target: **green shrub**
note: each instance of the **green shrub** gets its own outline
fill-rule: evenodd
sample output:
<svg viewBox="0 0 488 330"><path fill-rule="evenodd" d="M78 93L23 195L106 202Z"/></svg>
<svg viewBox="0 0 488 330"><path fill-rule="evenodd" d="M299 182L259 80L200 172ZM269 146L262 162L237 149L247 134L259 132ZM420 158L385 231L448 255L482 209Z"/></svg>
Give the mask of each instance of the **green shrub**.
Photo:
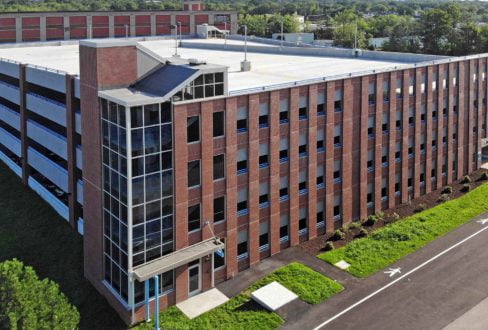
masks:
<svg viewBox="0 0 488 330"><path fill-rule="evenodd" d="M472 180L470 176L469 175L465 175L462 180L461 183L467 184L472 182Z"/></svg>
<svg viewBox="0 0 488 330"><path fill-rule="evenodd" d="M373 226L377 222L384 219L384 213L380 211L374 214L368 216L365 222L365 225L369 226Z"/></svg>
<svg viewBox="0 0 488 330"><path fill-rule="evenodd" d="M420 212L424 211L428 209L428 206L426 204L422 203L420 204L419 204L415 211L416 212Z"/></svg>
<svg viewBox="0 0 488 330"><path fill-rule="evenodd" d="M400 217L398 213L394 212L390 215L390 220L392 221L396 221L400 219Z"/></svg>
<svg viewBox="0 0 488 330"><path fill-rule="evenodd" d="M483 172L481 176L480 175L480 180L488 180L488 172Z"/></svg>
<svg viewBox="0 0 488 330"><path fill-rule="evenodd" d="M469 192L471 190L471 186L468 184L464 184L461 190L464 192Z"/></svg>
<svg viewBox="0 0 488 330"><path fill-rule="evenodd" d="M332 237L335 240L344 240L346 238L346 234L342 231L343 230L337 229L334 233Z"/></svg>
<svg viewBox="0 0 488 330"><path fill-rule="evenodd" d="M353 222L349 224L348 228L351 229L357 229L361 227L361 223L359 222Z"/></svg>
<svg viewBox="0 0 488 330"><path fill-rule="evenodd" d="M378 221L381 220L385 219L384 218L384 212L380 211L379 211L375 213L375 215Z"/></svg>
<svg viewBox="0 0 488 330"><path fill-rule="evenodd" d="M334 249L334 245L333 242L329 241L325 243L324 250L326 251L330 251Z"/></svg>
<svg viewBox="0 0 488 330"><path fill-rule="evenodd" d="M367 229L363 228L361 228L359 233L358 236L363 237L369 236L368 235L369 233Z"/></svg>
<svg viewBox="0 0 488 330"><path fill-rule="evenodd" d="M443 194L439 197L438 202L440 203L445 202L449 200L450 200L450 198L448 194Z"/></svg>
<svg viewBox="0 0 488 330"><path fill-rule="evenodd" d="M453 192L453 188L451 186L447 186L443 188L441 192L443 194L451 194Z"/></svg>
<svg viewBox="0 0 488 330"><path fill-rule="evenodd" d="M15 259L0 263L0 329L76 329L81 318L76 308L70 304L64 294L59 290L59 286L55 283L47 279L40 280L31 266L24 266L22 262Z"/></svg>

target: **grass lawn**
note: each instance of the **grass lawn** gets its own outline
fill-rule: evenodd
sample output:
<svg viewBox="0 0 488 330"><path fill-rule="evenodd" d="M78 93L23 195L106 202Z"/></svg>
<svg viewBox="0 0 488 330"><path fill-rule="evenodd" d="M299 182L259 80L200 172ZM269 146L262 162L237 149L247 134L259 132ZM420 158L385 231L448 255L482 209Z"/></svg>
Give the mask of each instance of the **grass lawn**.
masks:
<svg viewBox="0 0 488 330"><path fill-rule="evenodd" d="M77 307L81 315L80 328L85 329L115 329L126 328L118 316L111 308L105 300L91 285L83 276L83 260L82 237L69 227L66 221L60 217L41 199L32 191L22 185L19 178L0 161L0 261L16 258L33 267L40 278L48 278L59 284L61 290L67 297L70 303Z"/></svg>
<svg viewBox="0 0 488 330"><path fill-rule="evenodd" d="M294 292L303 300L311 304L317 304L343 290L342 285L330 279L299 263L290 263L289 265L282 267L255 283L246 290L226 303L190 321L175 305L160 314L160 325L164 329L275 329L283 323L283 319L275 313L266 311L251 301L251 293L261 287L274 281L278 282ZM139 325L137 329L154 329L154 324L150 322Z"/></svg>
<svg viewBox="0 0 488 330"><path fill-rule="evenodd" d="M351 265L347 271L357 277L366 277L424 246L433 240L449 232L483 213L488 211L488 184L484 184L470 192L456 199L449 201L417 214L411 216L373 232L368 237L356 240L341 248L321 254L317 257L332 264L334 264L343 259Z"/></svg>

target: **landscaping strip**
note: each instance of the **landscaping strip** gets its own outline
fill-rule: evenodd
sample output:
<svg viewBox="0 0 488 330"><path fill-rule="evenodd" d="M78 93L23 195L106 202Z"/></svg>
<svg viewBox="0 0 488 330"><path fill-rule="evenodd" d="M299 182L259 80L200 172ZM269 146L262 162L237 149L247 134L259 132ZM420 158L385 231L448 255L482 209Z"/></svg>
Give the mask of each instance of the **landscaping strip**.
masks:
<svg viewBox="0 0 488 330"><path fill-rule="evenodd" d="M474 218L488 211L488 184L485 184L457 199L449 201L417 214L411 216L373 232L367 237L356 240L345 246L336 250L319 254L319 258L331 264L344 260L352 265L346 271L357 277L366 277L378 271L395 262L406 255L417 250L437 238L449 232Z"/></svg>
<svg viewBox="0 0 488 330"><path fill-rule="evenodd" d="M256 290L274 281L278 282L299 296L302 300L311 304L316 304L322 302L333 295L343 290L342 285L313 270L306 266L294 262L279 269L256 282L246 290L222 305L190 321L175 305L160 313L160 326L165 329L277 329L284 321L278 314L267 311L251 301L251 293ZM154 322L141 323L136 329L154 329Z"/></svg>

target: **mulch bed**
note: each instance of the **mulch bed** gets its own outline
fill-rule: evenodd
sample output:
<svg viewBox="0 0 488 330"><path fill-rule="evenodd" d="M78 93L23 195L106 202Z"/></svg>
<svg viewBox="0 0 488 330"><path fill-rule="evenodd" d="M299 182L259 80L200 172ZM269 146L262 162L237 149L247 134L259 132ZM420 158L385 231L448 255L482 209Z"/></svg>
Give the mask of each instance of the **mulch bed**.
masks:
<svg viewBox="0 0 488 330"><path fill-rule="evenodd" d="M369 226L364 223L362 227L367 229L370 232L386 225L400 220L413 214L435 206L443 202L440 198L445 187L431 192L418 198L413 200L409 203L401 204L384 211L384 219L376 222L373 226ZM353 240L361 237L360 232L360 228L350 229L345 231L346 235L345 239L338 240L333 237L335 233L328 233L320 236L312 240L301 243L298 247L305 252L314 256L325 251L324 247L328 241L332 241L335 248L343 247ZM467 192L464 188L465 184L462 179L449 185L452 189L452 193L448 194L449 199L455 199L463 195ZM472 181L469 185L471 190L486 182L480 177L488 170L480 169L469 175Z"/></svg>

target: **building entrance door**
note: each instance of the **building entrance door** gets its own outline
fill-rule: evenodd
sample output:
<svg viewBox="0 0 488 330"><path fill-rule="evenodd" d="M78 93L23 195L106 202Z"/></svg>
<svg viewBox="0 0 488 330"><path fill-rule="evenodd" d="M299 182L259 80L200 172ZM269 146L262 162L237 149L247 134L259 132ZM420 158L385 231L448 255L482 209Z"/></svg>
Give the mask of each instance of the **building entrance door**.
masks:
<svg viewBox="0 0 488 330"><path fill-rule="evenodd" d="M189 263L189 296L193 296L201 292L201 270L200 259L199 259Z"/></svg>

